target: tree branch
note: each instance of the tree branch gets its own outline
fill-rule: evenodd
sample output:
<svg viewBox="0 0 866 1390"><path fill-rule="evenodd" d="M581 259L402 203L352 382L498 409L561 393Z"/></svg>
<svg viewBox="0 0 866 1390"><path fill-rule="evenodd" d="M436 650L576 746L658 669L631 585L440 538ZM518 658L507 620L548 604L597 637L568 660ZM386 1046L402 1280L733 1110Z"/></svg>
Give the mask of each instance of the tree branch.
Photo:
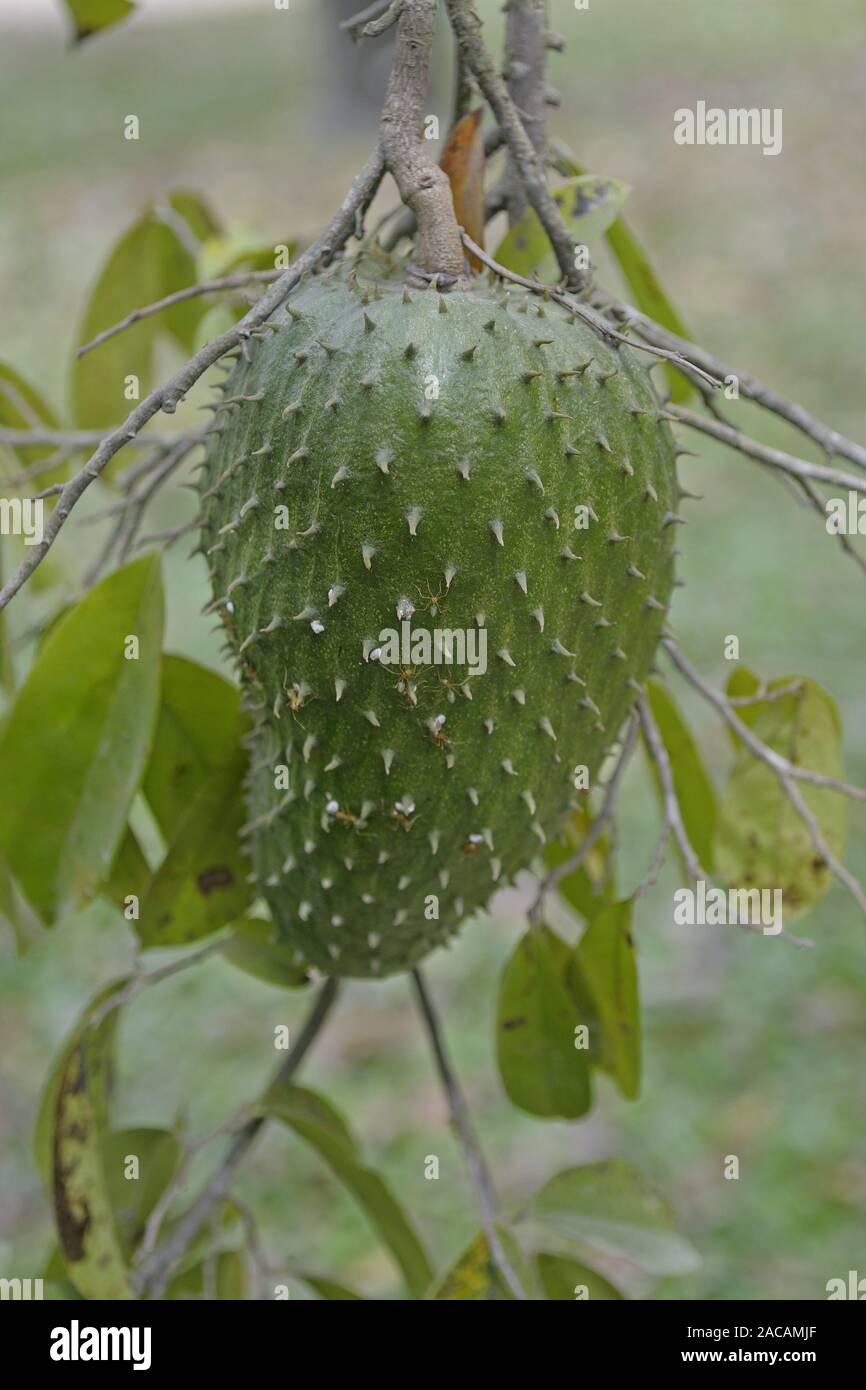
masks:
<svg viewBox="0 0 866 1390"><path fill-rule="evenodd" d="M635 702L648 753L658 772L662 792L664 823L673 834L681 853L687 873L693 882L700 880L711 881L711 877L703 867L690 841L682 816L676 792L669 758L645 694L641 694Z"/></svg>
<svg viewBox="0 0 866 1390"><path fill-rule="evenodd" d="M404 0L373 0L375 1L350 19L341 22L340 28L350 33L354 39L378 37L397 22L403 7Z"/></svg>
<svg viewBox="0 0 866 1390"><path fill-rule="evenodd" d="M508 93L519 115L530 142L539 160L543 163L546 157L547 133L547 52L548 0L510 0L507 8L505 50L505 75ZM516 222L528 207L529 201L514 155L510 153L505 176L510 224Z"/></svg>
<svg viewBox="0 0 866 1390"><path fill-rule="evenodd" d="M444 0L458 42L469 66L498 123L532 205L545 229L556 256L560 271L568 287L578 291L585 286L586 276L575 267L575 247L547 184L544 166L538 157L505 84L481 35L482 27L471 0Z"/></svg>
<svg viewBox="0 0 866 1390"><path fill-rule="evenodd" d="M233 290L254 283L267 284L279 279L283 272L278 270L240 272L207 281L202 281L173 293L153 303L133 310L122 320L101 332L76 350L76 357L80 359L102 343L142 320L187 300L207 294Z"/></svg>
<svg viewBox="0 0 866 1390"><path fill-rule="evenodd" d="M540 921L544 900L548 891L564 878L569 876L581 867L613 818L617 799L624 774L635 747L637 731L637 720L633 712L630 717L619 755L606 785L602 806L580 844L571 856L549 871L540 883L536 897L528 914L531 922L536 923Z"/></svg>
<svg viewBox="0 0 866 1390"><path fill-rule="evenodd" d="M786 421L819 445L829 458L839 454L866 470L866 448L847 438L815 418L802 406L781 396L756 378L723 361L696 344L672 333L630 305L619 301L612 296L600 292L594 295L594 302L607 313L620 320L629 322L646 342L681 352L693 369L700 368L704 373L723 381L729 378L736 378L739 393Z"/></svg>
<svg viewBox="0 0 866 1390"><path fill-rule="evenodd" d="M464 259L448 176L429 158L422 139L423 105L427 94L437 0L404 0L400 7L395 54L381 119L381 140L387 166L396 181L402 200L415 216L418 227L415 262L424 279L443 276L443 288L458 281L464 273Z"/></svg>
<svg viewBox="0 0 866 1390"><path fill-rule="evenodd" d="M466 1164L479 1206L482 1226L486 1237L491 1260L515 1298L524 1302L527 1296L504 1250L496 1225L498 1203L491 1177L473 1129L464 1097L448 1060L440 1026L430 997L420 970L416 968L412 973L422 1015L446 1096L452 1124L462 1147Z"/></svg>
<svg viewBox="0 0 866 1390"><path fill-rule="evenodd" d="M699 431L764 464L782 471L800 480L805 479L866 494L866 479L802 459L783 451L759 443L729 424L701 414L685 406L668 402L666 413L669 420Z"/></svg>
<svg viewBox="0 0 866 1390"><path fill-rule="evenodd" d="M176 1224L166 1241L142 1261L132 1280L134 1289L141 1297L160 1298L172 1272L226 1193L233 1176L268 1119L263 1115L256 1115L237 1133L222 1162L195 1203ZM331 977L324 984L294 1046L275 1074L270 1087L283 1086L291 1080L320 1030L337 997L338 981Z"/></svg>
<svg viewBox="0 0 866 1390"><path fill-rule="evenodd" d="M39 544L29 548L25 558L0 592L0 610L8 604L45 557L77 502L118 451L133 440L152 417L161 409L170 415L198 379L223 356L239 345L278 308L303 275L331 257L355 231L357 214L366 210L377 190L384 171L384 154L379 146L354 181L342 205L325 230L303 254L281 276L237 324L206 345L175 374L141 401L122 424L105 436L87 463L64 487Z"/></svg>
<svg viewBox="0 0 866 1390"><path fill-rule="evenodd" d="M461 228L462 243L479 258L481 262L501 277L560 303L586 322L598 333L611 342L623 343L634 349L644 350L685 370L697 373L716 389L722 383L678 352L635 340L620 332L599 314L559 288L547 286L522 276L498 263ZM690 345L683 340L686 348Z"/></svg>

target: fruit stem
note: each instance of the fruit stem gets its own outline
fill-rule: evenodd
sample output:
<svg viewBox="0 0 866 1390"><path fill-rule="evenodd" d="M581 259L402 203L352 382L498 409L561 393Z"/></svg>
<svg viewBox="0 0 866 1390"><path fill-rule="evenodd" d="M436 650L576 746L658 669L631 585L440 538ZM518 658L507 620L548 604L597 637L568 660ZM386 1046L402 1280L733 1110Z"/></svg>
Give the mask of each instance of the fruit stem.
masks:
<svg viewBox="0 0 866 1390"><path fill-rule="evenodd" d="M386 163L397 184L402 201L415 213L418 229L414 267L426 283L436 277L440 288L449 288L464 277L464 254L456 219L448 176L429 157L423 143L424 102L427 95L437 0L404 0L398 23L395 54L381 119L381 137Z"/></svg>

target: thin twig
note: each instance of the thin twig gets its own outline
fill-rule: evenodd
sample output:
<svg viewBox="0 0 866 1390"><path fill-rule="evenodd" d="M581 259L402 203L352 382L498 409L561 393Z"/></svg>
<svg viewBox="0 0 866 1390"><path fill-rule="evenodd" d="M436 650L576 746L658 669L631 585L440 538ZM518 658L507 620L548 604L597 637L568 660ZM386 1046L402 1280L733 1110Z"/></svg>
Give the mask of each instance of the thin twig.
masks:
<svg viewBox="0 0 866 1390"><path fill-rule="evenodd" d="M582 289L586 281L585 273L576 267L574 243L548 186L543 162L539 159L497 66L482 37L482 25L471 0L444 0L457 41L482 93L487 99L526 189L527 195L548 236L566 285L576 290Z"/></svg>
<svg viewBox="0 0 866 1390"><path fill-rule="evenodd" d="M208 281L203 281L177 291L153 303L133 310L123 319L100 333L76 350L76 357L80 359L104 342L142 320L190 299L207 294L228 291L253 283L269 283L278 279L283 272L279 270L240 272Z"/></svg>
<svg viewBox="0 0 866 1390"><path fill-rule="evenodd" d="M26 447L53 446L74 451L83 448L93 448L105 439L105 430L55 430L37 426L30 430L0 427L0 444L12 447ZM160 435L155 433L137 434L126 440L124 447L134 447L138 448L168 446L177 440L178 434Z"/></svg>
<svg viewBox="0 0 866 1390"><path fill-rule="evenodd" d="M800 480L805 479L866 494L866 479L821 464L813 463L756 441L732 426L718 420L710 418L682 405L668 403L665 410L668 419L709 436L762 463L782 471Z"/></svg>
<svg viewBox="0 0 866 1390"><path fill-rule="evenodd" d="M194 1204L177 1222L168 1238L142 1262L132 1279L134 1289L142 1297L161 1298L172 1272L226 1193L233 1176L267 1120L267 1115L258 1114L239 1131L221 1163ZM277 1071L269 1088L285 1086L292 1078L320 1030L337 997L338 981L331 976L324 984L294 1046Z"/></svg>
<svg viewBox="0 0 866 1390"><path fill-rule="evenodd" d="M129 1002L145 989L166 979L183 972L225 949L227 941L220 939L152 971L135 974L115 993L102 1003L89 1019L89 1025L94 1028L98 1026L110 1012Z"/></svg>
<svg viewBox="0 0 866 1390"><path fill-rule="evenodd" d="M540 920L544 900L548 891L564 878L576 872L584 863L613 817L620 788L626 768L635 747L637 731L637 718L632 714L629 718L622 744L614 767L606 784L602 806L576 850L564 861L550 870L540 882L536 897L528 913L531 922L536 923Z"/></svg>
<svg viewBox="0 0 866 1390"><path fill-rule="evenodd" d="M667 330L631 305L606 294L595 296L606 312L630 323L646 342L681 352L689 364L722 381L734 377L740 394L785 420L819 445L828 457L840 455L866 470L866 448L847 438L814 417L801 404L786 399L753 376L725 362L698 345Z"/></svg>
<svg viewBox="0 0 866 1390"><path fill-rule="evenodd" d="M729 726L755 755L772 767L776 773L790 779L833 790L858 802L866 802L866 790L794 763L762 742L754 733L734 712L727 697L707 683L685 656L673 638L667 636L662 638L662 645L680 671L719 711Z"/></svg>
<svg viewBox="0 0 866 1390"><path fill-rule="evenodd" d="M545 295L556 302L561 304L586 322L598 333L611 341L623 343L633 348L640 349L704 376L711 386L718 387L721 383L676 351L672 351L635 340L620 332L600 315L559 288L545 285L522 276L498 263L461 228L461 235L464 245L491 270L501 277L539 294Z"/></svg>
<svg viewBox="0 0 866 1390"><path fill-rule="evenodd" d="M866 894L857 879L837 860L825 838L816 817L802 795L799 783L805 783L830 789L862 802L866 800L866 791L792 763L763 742L735 713L725 696L707 683L682 653L672 638L663 637L662 645L675 665L686 678L719 712L728 725L754 756L764 763L773 771L790 803L806 827L816 851L828 869L846 888L866 915Z"/></svg>
<svg viewBox="0 0 866 1390"><path fill-rule="evenodd" d="M645 694L641 694L636 701L637 711L648 752L658 771L662 794L665 824L670 827L681 853L686 871L692 881L711 881L711 877L703 867L692 845L684 823L676 792L669 758Z"/></svg>
<svg viewBox="0 0 866 1390"><path fill-rule="evenodd" d="M735 697L731 696L725 696L731 707L747 707L759 703L773 702L790 694L797 695L801 693L803 688L802 681L797 680L773 689L769 689L762 685L755 694Z"/></svg>
<svg viewBox="0 0 866 1390"><path fill-rule="evenodd" d="M400 0L372 0L374 1L358 13L339 24L340 29L350 33L353 39L357 40L361 37L374 37L396 22L399 15ZM380 23L387 20L382 29L374 31L373 26Z"/></svg>
<svg viewBox="0 0 866 1390"><path fill-rule="evenodd" d="M360 36L364 38L376 38L380 36L397 23L401 17L405 7L412 0L390 0L384 12L377 18L370 20L360 31Z"/></svg>
<svg viewBox="0 0 866 1390"><path fill-rule="evenodd" d="M384 156L379 146L355 179L342 205L325 230L303 254L280 277L237 324L207 344L175 374L141 401L122 424L106 435L86 464L65 486L46 526L41 544L28 548L27 554L13 575L0 591L0 609L4 608L26 582L47 554L80 497L105 468L114 454L136 437L147 422L161 409L170 415L199 378L222 357L240 344L279 307L304 274L332 256L354 232L357 210L367 210L384 173Z"/></svg>
<svg viewBox="0 0 866 1390"><path fill-rule="evenodd" d="M447 1056L441 1028L420 970L416 968L412 973L420 1007L448 1104L451 1121L460 1143L479 1206L481 1221L492 1262L517 1300L526 1301L527 1296L504 1250L496 1225L498 1202L490 1173L473 1129L466 1102Z"/></svg>

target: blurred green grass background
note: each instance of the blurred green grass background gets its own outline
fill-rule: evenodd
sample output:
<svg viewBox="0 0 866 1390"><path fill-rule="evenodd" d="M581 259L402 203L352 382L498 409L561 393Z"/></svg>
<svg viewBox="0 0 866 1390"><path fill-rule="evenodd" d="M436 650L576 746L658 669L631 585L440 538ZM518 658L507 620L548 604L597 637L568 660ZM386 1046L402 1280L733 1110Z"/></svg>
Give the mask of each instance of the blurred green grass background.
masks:
<svg viewBox="0 0 866 1390"><path fill-rule="evenodd" d="M827 1279L866 1268L866 931L852 902L837 888L797 928L817 945L800 951L774 938L671 925L672 872L665 872L636 919L646 1035L644 1092L631 1106L602 1083L592 1117L575 1125L536 1122L509 1107L494 1072L492 1021L498 974L521 929L521 895L512 892L428 968L454 1054L504 1199L517 1203L559 1167L613 1154L630 1159L668 1196L704 1260L697 1273L653 1288L663 1298L821 1299ZM633 184L629 216L697 339L863 439L864 223L866 17L860 0L727 0L594 0L587 12L553 0L553 24L569 41L550 73L564 99L551 124L589 168ZM336 36L331 0L297 1L289 13L191 3L143 16L70 54L59 19L28 28L0 16L0 250L4 287L0 352L61 408L87 289L112 243L145 202L179 186L203 191L226 222L257 231L263 244L316 234L375 138L374 103L359 101L352 76L366 56ZM804 671L827 685L843 709L848 779L866 781L862 579L812 515L755 466L703 444L683 468L684 483L704 499L689 506L673 625L691 656L719 684L725 679L724 636L738 634L742 660L767 676ZM304 1075L346 1109L371 1159L389 1175L444 1266L472 1235L478 1223L405 981L349 986ZM195 1131L220 1123L253 1095L271 1067L274 1024L297 1024L306 1003L213 962L139 997L122 1025L117 1123L170 1123L181 1114ZM113 912L94 906L21 960L0 954L0 1274L36 1274L51 1243L50 1213L30 1162L29 1140L40 1083L56 1047L91 992L128 962L132 940ZM258 1215L272 1257L330 1273L377 1297L396 1293L394 1273L359 1214L303 1147L275 1130L248 1160L237 1188ZM753 148L683 148L673 144L673 111L703 98L708 104L783 108L784 152L774 159ZM218 665L215 643L198 611L206 598L203 565L169 555L169 648ZM655 806L642 768L626 782L619 838L625 883L640 876L655 838ZM727 740L710 714L684 694L719 786L728 764ZM189 503L173 489L151 511L154 528L183 518ZM442 40L437 85L429 106L448 125L447 44ZM805 448L778 423L742 413L765 441ZM866 874L862 811L853 813L849 866ZM23 643L42 596L13 605L13 628ZM96 533L79 528L63 553L68 575ZM141 116L141 141L120 138L125 114ZM740 1181L722 1180L726 1154L740 1156ZM441 1180L423 1179L426 1154L440 1155ZM496 32L499 6L481 4Z"/></svg>

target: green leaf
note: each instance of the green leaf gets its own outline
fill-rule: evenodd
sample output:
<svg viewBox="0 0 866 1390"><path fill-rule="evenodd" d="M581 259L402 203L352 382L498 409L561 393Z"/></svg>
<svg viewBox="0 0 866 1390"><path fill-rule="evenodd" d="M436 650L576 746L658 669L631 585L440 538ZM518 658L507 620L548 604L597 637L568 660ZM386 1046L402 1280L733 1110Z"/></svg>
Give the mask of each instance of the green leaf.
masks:
<svg viewBox="0 0 866 1390"><path fill-rule="evenodd" d="M566 1257L541 1251L536 1258L536 1265L546 1301L622 1300L624 1296L606 1279L596 1271L581 1263Z"/></svg>
<svg viewBox="0 0 866 1390"><path fill-rule="evenodd" d="M609 246L630 288L635 305L638 309L671 332L683 338L691 336L661 284L641 244L623 217L618 217L607 229L605 234ZM672 400L683 403L694 394L694 387L676 367L667 364L665 368ZM579 176L585 171L578 164L564 153L560 153L556 162L561 173Z"/></svg>
<svg viewBox="0 0 866 1390"><path fill-rule="evenodd" d="M133 0L64 0L74 25L74 42L80 42L127 17L136 9Z"/></svg>
<svg viewBox="0 0 866 1390"><path fill-rule="evenodd" d="M361 1162L355 1142L342 1119L330 1104L315 1093L295 1085L274 1090L263 1100L263 1111L284 1123L311 1145L356 1200L399 1266L411 1297L420 1299L432 1281L433 1273L426 1252L403 1210L380 1176Z"/></svg>
<svg viewBox="0 0 866 1390"><path fill-rule="evenodd" d="M609 246L621 269L630 288L635 305L640 311L677 336L688 340L691 335L662 286L642 246L626 221L619 217L608 229L606 235ZM676 402L687 402L696 392L687 377L673 365L666 364L665 368L671 399Z"/></svg>
<svg viewBox="0 0 866 1390"><path fill-rule="evenodd" d="M0 612L0 696L12 697L15 691L16 681L14 658L7 623L7 611L5 607ZM4 581L4 554L0 548L0 588Z"/></svg>
<svg viewBox="0 0 866 1390"><path fill-rule="evenodd" d="M43 1092L34 1144L38 1168L49 1177L60 1249L68 1276L80 1294L87 1299L120 1300L134 1298L128 1283L123 1248L114 1215L104 1160L113 1049L118 1009L111 1010L97 1025L90 1022L94 1012L126 983L121 979L106 987L89 1005L54 1067Z"/></svg>
<svg viewBox="0 0 866 1390"><path fill-rule="evenodd" d="M44 429L55 430L60 427L56 413L37 391L10 366L0 361L0 427L19 430ZM29 468L50 458L56 451L55 446L49 444L33 446L0 446L0 451L6 450L17 466L15 470ZM65 462L34 475L34 491L52 486L68 477L72 460L76 456L72 455ZM46 510L53 506L53 498L46 500ZM4 470L0 466L0 477L4 476Z"/></svg>
<svg viewBox="0 0 866 1390"><path fill-rule="evenodd" d="M0 928L5 926L12 934L17 954L22 957L39 937L42 928L39 919L24 899L2 855L0 855Z"/></svg>
<svg viewBox="0 0 866 1390"><path fill-rule="evenodd" d="M220 234L221 228L213 209L203 196L190 190L173 190L168 199L169 206L184 219L196 241L204 242Z"/></svg>
<svg viewBox="0 0 866 1390"><path fill-rule="evenodd" d="M670 761L675 791L689 839L703 867L711 874L714 866L714 840L718 811L715 791L691 732L668 689L658 681L650 680L646 688L651 710ZM653 759L649 759L650 768L661 800L662 790L658 769Z"/></svg>
<svg viewBox="0 0 866 1390"><path fill-rule="evenodd" d="M576 1048L575 1027L584 1022L566 982L567 948L548 927L531 928L520 940L503 973L498 1000L496 1029L498 1066L507 1095L514 1105L536 1116L574 1119L586 1113L591 1103L591 1085L586 1052Z"/></svg>
<svg viewBox="0 0 866 1390"><path fill-rule="evenodd" d="M142 789L163 835L169 844L193 797L213 770L234 756L246 726L240 711L239 689L214 672L184 657L165 654L162 659L161 699L152 753L144 778Z"/></svg>
<svg viewBox="0 0 866 1390"><path fill-rule="evenodd" d="M253 977L271 984L290 989L303 987L310 982L309 967L296 959L297 952L278 938L275 925L269 920L248 917L242 919L235 927L222 953L224 959Z"/></svg>
<svg viewBox="0 0 866 1390"><path fill-rule="evenodd" d="M618 180L585 174L570 179L552 193L575 244L589 245L600 237L614 221L629 195L630 186ZM546 233L535 211L530 208L514 223L497 249L494 259L507 268L525 277L535 273L542 281L553 282L560 278L560 270Z"/></svg>
<svg viewBox="0 0 866 1390"><path fill-rule="evenodd" d="M207 1295L219 1301L241 1301L246 1297L247 1283L246 1262L242 1253L235 1250L218 1251L195 1264L175 1277L166 1288L166 1300L199 1299Z"/></svg>
<svg viewBox="0 0 866 1390"><path fill-rule="evenodd" d="M148 754L157 710L163 614L163 597L158 557L151 554L111 574L62 619L47 638L0 734L0 847L27 898L48 923L89 899L108 876ZM127 637L138 638L138 658L126 660Z"/></svg>
<svg viewBox="0 0 866 1390"><path fill-rule="evenodd" d="M730 699L750 699L761 690L761 683L757 675L745 666L738 665L731 673L726 684L726 693ZM758 701L749 704L735 707L735 712L741 723L751 726L760 711ZM742 746L742 741L739 735L726 723L725 727L733 747L739 750Z"/></svg>
<svg viewBox="0 0 866 1390"><path fill-rule="evenodd" d="M721 805L716 843L716 864L725 882L741 891L781 889L785 923L795 920L824 896L834 879L813 845L809 831L789 801L773 771L743 746L739 749ZM838 709L830 695L811 679L787 676L768 683L768 692L799 682L799 692L738 709L759 739L795 764L834 778L843 777L842 730ZM832 790L799 782L800 793L816 819L827 844L838 860L844 856L848 825L848 807L845 797Z"/></svg>
<svg viewBox="0 0 866 1390"><path fill-rule="evenodd" d="M59 423L55 413L34 388L11 367L0 361L0 424L5 428L24 430L39 428L58 429ZM18 447L14 452L21 467L28 467L51 455L54 450L52 445Z"/></svg>
<svg viewBox="0 0 866 1390"><path fill-rule="evenodd" d="M605 833L600 836L579 868L559 881L556 886L558 892L578 915L588 922L608 903L615 898L615 881L610 860L611 845L609 836ZM592 825L592 819L586 812L577 810L569 814L559 838L548 843L544 853L544 862L547 869L555 868L572 856L584 840Z"/></svg>
<svg viewBox="0 0 866 1390"><path fill-rule="evenodd" d="M442 1301L470 1301L513 1300L515 1296L491 1259L487 1237L482 1231L475 1237L427 1295L427 1300ZM497 1223L496 1229L506 1256L525 1292L530 1296L533 1286L532 1275L519 1244L510 1230Z"/></svg>
<svg viewBox="0 0 866 1390"><path fill-rule="evenodd" d="M192 943L239 917L252 901L252 891L246 880L248 865L242 854L240 833L245 817L243 784L248 764L248 754L240 747L201 782L180 818L164 859L154 872L144 892L140 907L139 936L146 948Z"/></svg>
<svg viewBox="0 0 866 1390"><path fill-rule="evenodd" d="M260 236L242 228L233 228L227 232L209 237L203 249L203 271L205 278L219 278L242 270L267 271L284 268L283 263L287 258L290 264L298 249L298 241L290 236L266 246L262 246ZM285 247L289 257L279 250L280 266L277 265L278 247Z"/></svg>
<svg viewBox="0 0 866 1390"><path fill-rule="evenodd" d="M315 1291L323 1299L333 1301L350 1301L363 1300L363 1296L340 1283L326 1277L302 1271L298 1271L296 1277Z"/></svg>
<svg viewBox="0 0 866 1390"><path fill-rule="evenodd" d="M586 1246L607 1255L622 1257L643 1269L659 1275L679 1275L693 1270L699 1261L692 1246L677 1231L673 1214L661 1197L647 1185L638 1173L622 1161L610 1161L567 1169L550 1180L532 1200L528 1213L531 1223L544 1237L577 1246L580 1254Z"/></svg>
<svg viewBox="0 0 866 1390"><path fill-rule="evenodd" d="M147 1219L177 1170L181 1155L181 1146L175 1135L163 1128L139 1127L108 1133L103 1140L102 1157L109 1197L126 1257L131 1258L143 1235ZM137 1159L138 1177L126 1176L132 1169L129 1158Z"/></svg>
<svg viewBox="0 0 866 1390"><path fill-rule="evenodd" d="M150 868L132 828L127 827L114 859L109 877L99 888L100 895L113 903L122 911L126 908L128 897L135 896L140 900L150 878Z"/></svg>
<svg viewBox="0 0 866 1390"><path fill-rule="evenodd" d="M631 930L633 900L629 899L607 906L594 918L579 942L575 955L580 974L591 992L599 1038L596 1063L615 1079L625 1097L631 1099L638 1095L640 1087L641 1043L637 972Z"/></svg>
<svg viewBox="0 0 866 1390"><path fill-rule="evenodd" d="M98 333L122 321L129 313L196 282L196 265L192 253L154 209L149 209L127 230L111 252L91 294L78 342L90 342ZM199 320L206 307L203 299L193 298L133 324L76 361L73 374L72 391L75 421L81 428L99 428L116 423L130 403L124 394L128 376L137 376L141 399L151 390L154 347L159 334L171 334L186 351L191 347Z"/></svg>

